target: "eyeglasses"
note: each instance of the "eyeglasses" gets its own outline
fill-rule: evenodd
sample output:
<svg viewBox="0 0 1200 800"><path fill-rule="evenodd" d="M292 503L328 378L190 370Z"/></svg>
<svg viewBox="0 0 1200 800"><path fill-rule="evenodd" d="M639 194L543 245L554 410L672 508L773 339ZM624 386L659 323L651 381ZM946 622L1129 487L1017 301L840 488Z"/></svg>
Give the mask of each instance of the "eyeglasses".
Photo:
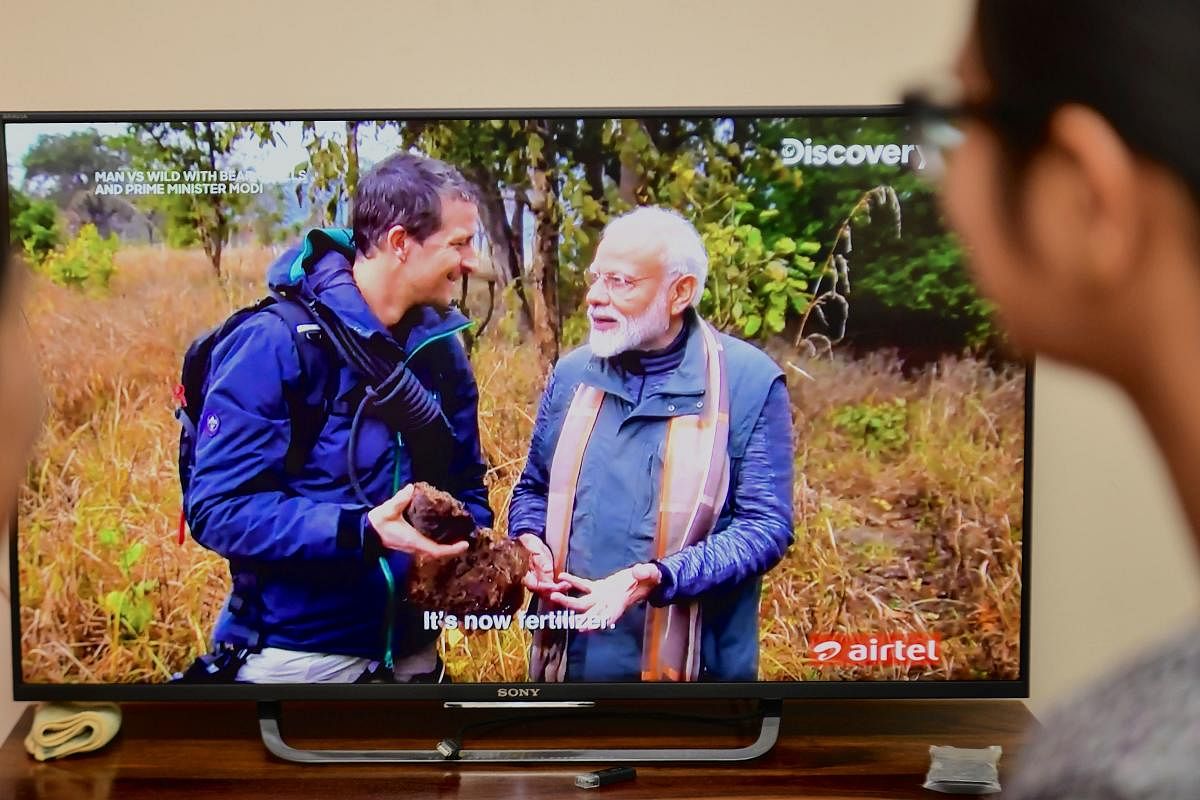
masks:
<svg viewBox="0 0 1200 800"><path fill-rule="evenodd" d="M913 122L921 161L918 163L919 175L925 180L936 185L944 179L949 158L965 139L964 127L967 122L978 121L1012 130L1018 123L1033 121L1037 117L1028 110L1020 110L994 102L963 100L961 90L954 81L943 81L925 88L909 91L903 96L902 105L904 114Z"/></svg>
<svg viewBox="0 0 1200 800"><path fill-rule="evenodd" d="M609 294L626 295L638 284L653 276L646 276L639 278L634 278L615 272L596 272L588 269L584 274L584 279L589 289L595 285L598 281L603 283L605 289Z"/></svg>
<svg viewBox="0 0 1200 800"><path fill-rule="evenodd" d="M963 122L980 117L973 106L965 103L945 104L934 102L926 95L919 93L911 93L904 96L903 103L905 114L913 121L920 160L917 164L919 177L934 185L940 185L944 179L949 159L953 152L964 142Z"/></svg>

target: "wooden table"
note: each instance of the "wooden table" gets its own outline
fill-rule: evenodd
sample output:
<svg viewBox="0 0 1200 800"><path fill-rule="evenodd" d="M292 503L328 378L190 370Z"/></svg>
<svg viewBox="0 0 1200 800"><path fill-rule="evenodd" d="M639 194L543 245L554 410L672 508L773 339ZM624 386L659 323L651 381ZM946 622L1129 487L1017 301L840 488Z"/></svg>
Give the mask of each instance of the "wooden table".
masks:
<svg viewBox="0 0 1200 800"><path fill-rule="evenodd" d="M25 753L21 742L30 725L33 709L28 709L0 751L0 798L28 799L185 798L332 798L336 800L422 798L682 798L888 798L947 797L920 788L929 763L928 746L938 744L966 747L1004 746L1000 780L1010 774L1026 728L1037 723L1020 701L787 701L780 741L769 755L747 763L639 766L636 780L595 790L576 789L572 776L592 768L585 765L345 765L301 766L274 759L261 744L253 703L125 704L123 729L115 741L98 753L39 764ZM290 744L307 747L429 747L465 723L502 714L443 709L434 703L330 703L285 703L283 732ZM584 725L577 719L528 722L466 738L466 747L520 746L706 746L748 743L758 731L754 726L681 725L677 722L600 719ZM672 705L639 704L626 708L707 714L743 714L753 706L722 702Z"/></svg>

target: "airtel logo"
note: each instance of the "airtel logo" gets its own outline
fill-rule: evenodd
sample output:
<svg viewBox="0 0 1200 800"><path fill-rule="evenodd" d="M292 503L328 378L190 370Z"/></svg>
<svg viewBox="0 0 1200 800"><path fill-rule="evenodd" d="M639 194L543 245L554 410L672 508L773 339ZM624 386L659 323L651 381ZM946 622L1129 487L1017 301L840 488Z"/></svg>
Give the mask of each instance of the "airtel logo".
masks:
<svg viewBox="0 0 1200 800"><path fill-rule="evenodd" d="M856 665L933 665L941 660L941 637L934 633L879 634L867 633L849 634L820 634L809 637L807 643L813 659L818 664Z"/></svg>
<svg viewBox="0 0 1200 800"><path fill-rule="evenodd" d="M815 645L811 648L818 661L823 662L827 662L837 657L842 651L842 646L839 642L832 640L826 640Z"/></svg>

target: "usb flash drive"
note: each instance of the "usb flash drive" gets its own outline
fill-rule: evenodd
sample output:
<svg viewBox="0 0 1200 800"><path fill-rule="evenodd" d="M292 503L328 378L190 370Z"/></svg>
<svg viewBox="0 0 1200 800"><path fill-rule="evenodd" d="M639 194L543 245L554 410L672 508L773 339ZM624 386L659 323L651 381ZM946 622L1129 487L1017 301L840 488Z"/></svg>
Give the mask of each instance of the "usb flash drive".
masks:
<svg viewBox="0 0 1200 800"><path fill-rule="evenodd" d="M575 783L577 787L586 789L595 788L610 784L634 779L637 771L632 767L615 767L588 773L580 774L575 777Z"/></svg>

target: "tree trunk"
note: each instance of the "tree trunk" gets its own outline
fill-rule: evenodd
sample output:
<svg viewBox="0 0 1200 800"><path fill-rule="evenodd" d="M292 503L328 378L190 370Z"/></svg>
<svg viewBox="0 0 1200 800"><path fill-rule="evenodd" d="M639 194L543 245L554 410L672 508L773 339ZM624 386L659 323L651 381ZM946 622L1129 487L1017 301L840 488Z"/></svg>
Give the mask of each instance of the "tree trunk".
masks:
<svg viewBox="0 0 1200 800"><path fill-rule="evenodd" d="M223 246L228 234L228 225L222 206L222 194L206 195L211 208L213 224L211 229L205 230L201 224L201 235L205 242L205 249L213 265L218 281L223 281L224 277L221 270L221 259ZM216 156L218 148L213 123L205 123L204 127L207 146L208 168L214 172L218 170Z"/></svg>
<svg viewBox="0 0 1200 800"><path fill-rule="evenodd" d="M552 169L553 157L546 152L551 142L547 141L540 157L531 160L529 204L535 220L533 256L530 272L533 308L535 340L538 346L540 366L543 374L548 375L559 357L559 336L561 325L557 292L558 254L559 245L558 206L554 192L555 187Z"/></svg>
<svg viewBox="0 0 1200 800"><path fill-rule="evenodd" d="M533 330L533 313L524 294L522 276L524 271L523 256L523 230L520 223L523 213L524 205L518 197L515 204L514 224L510 222L505 211L505 204L496 181L483 170L478 168L468 171L467 176L478 188L481 198L479 212L491 246L493 264L496 269L498 282L502 288L514 283L515 294L519 302L520 323L525 330Z"/></svg>
<svg viewBox="0 0 1200 800"><path fill-rule="evenodd" d="M346 137L347 143L346 148L347 169L345 179L345 191L348 202L352 202L356 189L359 176L359 166L357 134L360 123L356 121L346 121Z"/></svg>
<svg viewBox="0 0 1200 800"><path fill-rule="evenodd" d="M212 261L218 280L223 281L224 277L221 268L221 263L223 247L221 240L219 238L215 241L211 257Z"/></svg>
<svg viewBox="0 0 1200 800"><path fill-rule="evenodd" d="M520 267L514 278L514 285L515 293L519 300L523 325L531 332L535 329L533 304L526 286L526 272L524 262L524 240L526 201L519 192L514 192L514 209L510 225L513 247L518 256L518 263Z"/></svg>
<svg viewBox="0 0 1200 800"><path fill-rule="evenodd" d="M620 149L620 169L618 187L620 196L623 201L631 206L637 206L642 192L642 177L639 170L639 158L637 153L631 146L625 145ZM635 120L624 120L622 124L622 136L629 137L641 124Z"/></svg>

